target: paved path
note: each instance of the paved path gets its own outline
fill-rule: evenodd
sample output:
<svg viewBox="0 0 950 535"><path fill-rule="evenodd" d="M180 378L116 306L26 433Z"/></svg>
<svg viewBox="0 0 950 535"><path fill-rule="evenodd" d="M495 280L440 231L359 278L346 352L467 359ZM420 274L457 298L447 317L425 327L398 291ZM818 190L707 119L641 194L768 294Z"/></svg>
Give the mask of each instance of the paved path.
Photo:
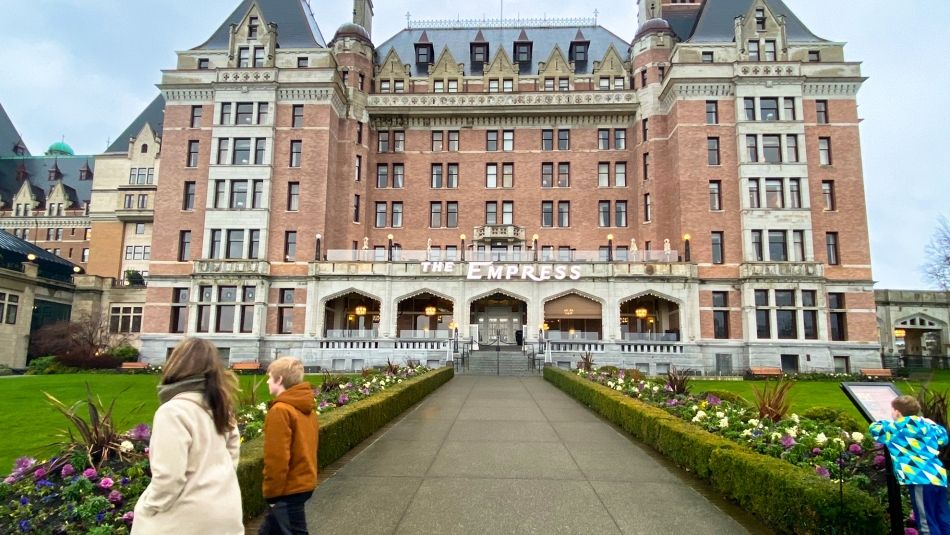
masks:
<svg viewBox="0 0 950 535"><path fill-rule="evenodd" d="M761 533L765 532L731 506L715 503L702 495L703 488L613 428L594 413L539 378L457 376L415 407L319 485L307 508L311 534L453 534L485 533L706 534Z"/></svg>

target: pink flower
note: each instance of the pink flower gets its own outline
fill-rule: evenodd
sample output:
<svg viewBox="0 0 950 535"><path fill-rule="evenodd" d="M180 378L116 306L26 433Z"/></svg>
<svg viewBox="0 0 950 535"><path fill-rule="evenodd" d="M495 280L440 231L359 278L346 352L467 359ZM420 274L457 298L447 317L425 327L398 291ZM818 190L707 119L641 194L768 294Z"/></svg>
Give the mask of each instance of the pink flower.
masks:
<svg viewBox="0 0 950 535"><path fill-rule="evenodd" d="M853 454L856 455L860 455L863 451L860 445L856 443L854 443L849 446L848 451Z"/></svg>
<svg viewBox="0 0 950 535"><path fill-rule="evenodd" d="M884 465L886 461L885 457L881 455L876 455L873 461L873 464L878 467Z"/></svg>
<svg viewBox="0 0 950 535"><path fill-rule="evenodd" d="M914 528L906 527L904 531L904 535L918 535L919 532Z"/></svg>
<svg viewBox="0 0 950 535"><path fill-rule="evenodd" d="M829 478L830 476L830 472L826 468L819 466L817 467L816 468L816 473L821 477L825 478Z"/></svg>
<svg viewBox="0 0 950 535"><path fill-rule="evenodd" d="M130 433L131 438L142 441L149 440L150 436L150 427L146 424L142 423L133 428Z"/></svg>
<svg viewBox="0 0 950 535"><path fill-rule="evenodd" d="M42 478L46 475L47 471L43 468L39 468L34 472L34 476L37 480Z"/></svg>
<svg viewBox="0 0 950 535"><path fill-rule="evenodd" d="M83 477L87 479L92 479L96 477L97 475L97 471L93 468L89 468L85 470L84 470L82 474Z"/></svg>
<svg viewBox="0 0 950 535"><path fill-rule="evenodd" d="M129 511L122 515L121 519L126 522L131 524L134 518L134 514L133 511Z"/></svg>
<svg viewBox="0 0 950 535"><path fill-rule="evenodd" d="M124 499L123 498L122 494L120 492L114 490L114 491L110 492L110 493L107 498L109 502L115 504L120 502Z"/></svg>
<svg viewBox="0 0 950 535"><path fill-rule="evenodd" d="M817 456L821 454L822 450L821 449L816 447L817 448L813 448L812 453L813 456Z"/></svg>
<svg viewBox="0 0 950 535"><path fill-rule="evenodd" d="M3 480L4 483L9 485L14 483L15 482L15 478L13 476L9 476Z"/></svg>
<svg viewBox="0 0 950 535"><path fill-rule="evenodd" d="M114 484L114 482L111 478L105 477L100 480L99 485L100 488L107 489L111 488Z"/></svg>
<svg viewBox="0 0 950 535"><path fill-rule="evenodd" d="M61 472L61 476L65 478L66 477L72 476L76 471L74 467L70 464L67 464L62 467Z"/></svg>

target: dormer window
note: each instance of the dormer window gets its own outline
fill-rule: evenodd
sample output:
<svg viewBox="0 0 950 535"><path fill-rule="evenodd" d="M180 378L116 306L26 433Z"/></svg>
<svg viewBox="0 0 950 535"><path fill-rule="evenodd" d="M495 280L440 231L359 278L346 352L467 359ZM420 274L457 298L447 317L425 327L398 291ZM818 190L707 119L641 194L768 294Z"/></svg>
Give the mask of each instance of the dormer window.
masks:
<svg viewBox="0 0 950 535"><path fill-rule="evenodd" d="M532 42L516 42L514 45L515 62L519 64L519 74L525 74L530 73L532 68Z"/></svg>
<svg viewBox="0 0 950 535"><path fill-rule="evenodd" d="M570 49L570 60L576 63L587 63L589 42L572 42Z"/></svg>
<svg viewBox="0 0 950 535"><path fill-rule="evenodd" d="M808 51L808 62L819 62L821 61L820 56L820 51L815 50L812 50Z"/></svg>
<svg viewBox="0 0 950 535"><path fill-rule="evenodd" d="M756 31L762 32L766 30L766 25L765 12L764 8L757 8L755 11Z"/></svg>
<svg viewBox="0 0 950 535"><path fill-rule="evenodd" d="M22 162L16 167L16 179L19 181L23 181L27 179L28 175L27 170L25 166Z"/></svg>
<svg viewBox="0 0 950 535"><path fill-rule="evenodd" d="M248 39L257 39L258 35L258 27L259 21L258 17L250 17L248 27Z"/></svg>
<svg viewBox="0 0 950 535"><path fill-rule="evenodd" d="M14 145L13 149L14 155L19 156L24 156L27 150L25 146L22 142L22 140L18 140L16 144Z"/></svg>
<svg viewBox="0 0 950 535"><path fill-rule="evenodd" d="M210 60L207 58L200 58L198 59L197 68L200 70L208 70L210 67Z"/></svg>
<svg viewBox="0 0 950 535"><path fill-rule="evenodd" d="M488 43L473 43L470 45L471 57L471 74L478 74L483 73L484 65L488 60Z"/></svg>
<svg viewBox="0 0 950 535"><path fill-rule="evenodd" d="M416 60L416 64L431 64L433 61L433 48L431 44L418 44L415 46Z"/></svg>

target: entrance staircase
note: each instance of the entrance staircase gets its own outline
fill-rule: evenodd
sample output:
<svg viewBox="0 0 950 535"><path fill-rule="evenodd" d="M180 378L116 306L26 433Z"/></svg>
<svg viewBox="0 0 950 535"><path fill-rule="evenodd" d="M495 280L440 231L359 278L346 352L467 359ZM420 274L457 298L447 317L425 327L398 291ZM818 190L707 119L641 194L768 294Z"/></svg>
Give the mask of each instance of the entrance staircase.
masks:
<svg viewBox="0 0 950 535"><path fill-rule="evenodd" d="M494 347L489 348L484 345L482 350L470 352L466 366L459 368L457 373L472 375L530 376L538 374L538 370L532 367L532 361L516 346L502 346L497 354Z"/></svg>

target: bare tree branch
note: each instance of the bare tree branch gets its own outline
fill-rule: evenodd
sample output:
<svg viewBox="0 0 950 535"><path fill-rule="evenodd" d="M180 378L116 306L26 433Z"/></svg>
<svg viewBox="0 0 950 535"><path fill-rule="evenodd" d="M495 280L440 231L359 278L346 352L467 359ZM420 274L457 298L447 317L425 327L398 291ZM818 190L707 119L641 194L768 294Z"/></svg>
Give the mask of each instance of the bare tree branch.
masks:
<svg viewBox="0 0 950 535"><path fill-rule="evenodd" d="M945 216L940 216L937 223L937 227L930 241L925 250L926 254L925 262L922 268L925 280L944 291L950 291L950 223Z"/></svg>

